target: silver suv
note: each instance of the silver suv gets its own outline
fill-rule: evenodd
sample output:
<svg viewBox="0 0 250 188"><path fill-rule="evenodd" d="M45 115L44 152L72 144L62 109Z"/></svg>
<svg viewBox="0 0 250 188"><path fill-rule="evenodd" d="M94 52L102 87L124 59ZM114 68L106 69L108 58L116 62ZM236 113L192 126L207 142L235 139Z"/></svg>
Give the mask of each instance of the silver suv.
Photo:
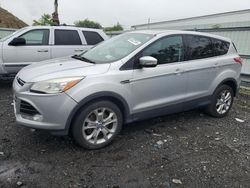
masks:
<svg viewBox="0 0 250 188"><path fill-rule="evenodd" d="M79 54L97 44L109 38L107 36L102 30L96 29L82 28L78 27L60 26L30 26L21 29L10 35L0 40L0 76L8 76L11 74L15 74L22 68L35 62L47 60L55 58L68 56L70 55Z"/></svg>
<svg viewBox="0 0 250 188"><path fill-rule="evenodd" d="M48 130L54 134L61 135L72 134L76 141L82 146L89 149L96 149L105 146L111 142L121 130L123 124L139 120L200 107L204 107L209 114L215 117L224 117L229 111L239 88L241 67L241 60L233 44L229 39L204 33L181 31L136 31L123 34L106 41L80 55L44 62L37 63L24 68L17 75L13 83L15 111L17 123L31 128Z"/></svg>

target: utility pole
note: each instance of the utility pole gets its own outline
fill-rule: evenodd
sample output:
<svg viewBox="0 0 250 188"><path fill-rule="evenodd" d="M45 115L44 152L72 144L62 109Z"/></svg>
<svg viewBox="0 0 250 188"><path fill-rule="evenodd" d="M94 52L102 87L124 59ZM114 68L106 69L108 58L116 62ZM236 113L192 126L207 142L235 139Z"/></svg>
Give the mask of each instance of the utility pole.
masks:
<svg viewBox="0 0 250 188"><path fill-rule="evenodd" d="M57 25L60 25L59 17L58 12L58 0L55 0L54 3L54 13L52 15L53 22Z"/></svg>
<svg viewBox="0 0 250 188"><path fill-rule="evenodd" d="M150 27L150 18L148 18L148 30Z"/></svg>

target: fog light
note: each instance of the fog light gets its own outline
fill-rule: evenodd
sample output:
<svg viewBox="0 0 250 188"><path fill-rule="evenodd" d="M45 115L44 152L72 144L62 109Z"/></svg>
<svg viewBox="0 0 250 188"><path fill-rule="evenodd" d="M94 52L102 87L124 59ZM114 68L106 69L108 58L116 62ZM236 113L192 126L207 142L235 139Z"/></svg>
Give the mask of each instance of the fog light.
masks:
<svg viewBox="0 0 250 188"><path fill-rule="evenodd" d="M21 113L22 118L35 121L41 122L43 118L42 115L38 114L37 114L33 116L22 114Z"/></svg>
<svg viewBox="0 0 250 188"><path fill-rule="evenodd" d="M39 114L35 115L34 114L33 119L34 121L38 121L41 122L43 118L42 115L37 115Z"/></svg>

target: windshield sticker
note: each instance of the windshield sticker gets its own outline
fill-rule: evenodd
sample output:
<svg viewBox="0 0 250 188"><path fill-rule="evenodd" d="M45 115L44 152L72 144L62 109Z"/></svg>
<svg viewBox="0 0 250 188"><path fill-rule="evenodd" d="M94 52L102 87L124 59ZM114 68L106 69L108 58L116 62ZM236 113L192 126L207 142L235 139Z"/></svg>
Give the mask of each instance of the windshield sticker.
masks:
<svg viewBox="0 0 250 188"><path fill-rule="evenodd" d="M136 46L141 44L141 42L133 38L129 38L131 39L128 39L128 43L129 42Z"/></svg>
<svg viewBox="0 0 250 188"><path fill-rule="evenodd" d="M105 58L108 59L113 59L113 56L109 55L106 55Z"/></svg>

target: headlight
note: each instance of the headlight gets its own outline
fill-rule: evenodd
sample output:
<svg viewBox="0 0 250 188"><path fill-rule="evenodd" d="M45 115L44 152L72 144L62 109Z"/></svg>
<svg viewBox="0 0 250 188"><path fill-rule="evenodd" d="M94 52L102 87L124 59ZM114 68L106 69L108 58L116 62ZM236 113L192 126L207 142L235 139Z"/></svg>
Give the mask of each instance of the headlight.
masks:
<svg viewBox="0 0 250 188"><path fill-rule="evenodd" d="M43 93L52 94L63 92L64 92L76 85L79 82L83 79L85 78L83 77L71 77L67 78L61 78L44 81L34 83L31 88L30 91L33 92Z"/></svg>

